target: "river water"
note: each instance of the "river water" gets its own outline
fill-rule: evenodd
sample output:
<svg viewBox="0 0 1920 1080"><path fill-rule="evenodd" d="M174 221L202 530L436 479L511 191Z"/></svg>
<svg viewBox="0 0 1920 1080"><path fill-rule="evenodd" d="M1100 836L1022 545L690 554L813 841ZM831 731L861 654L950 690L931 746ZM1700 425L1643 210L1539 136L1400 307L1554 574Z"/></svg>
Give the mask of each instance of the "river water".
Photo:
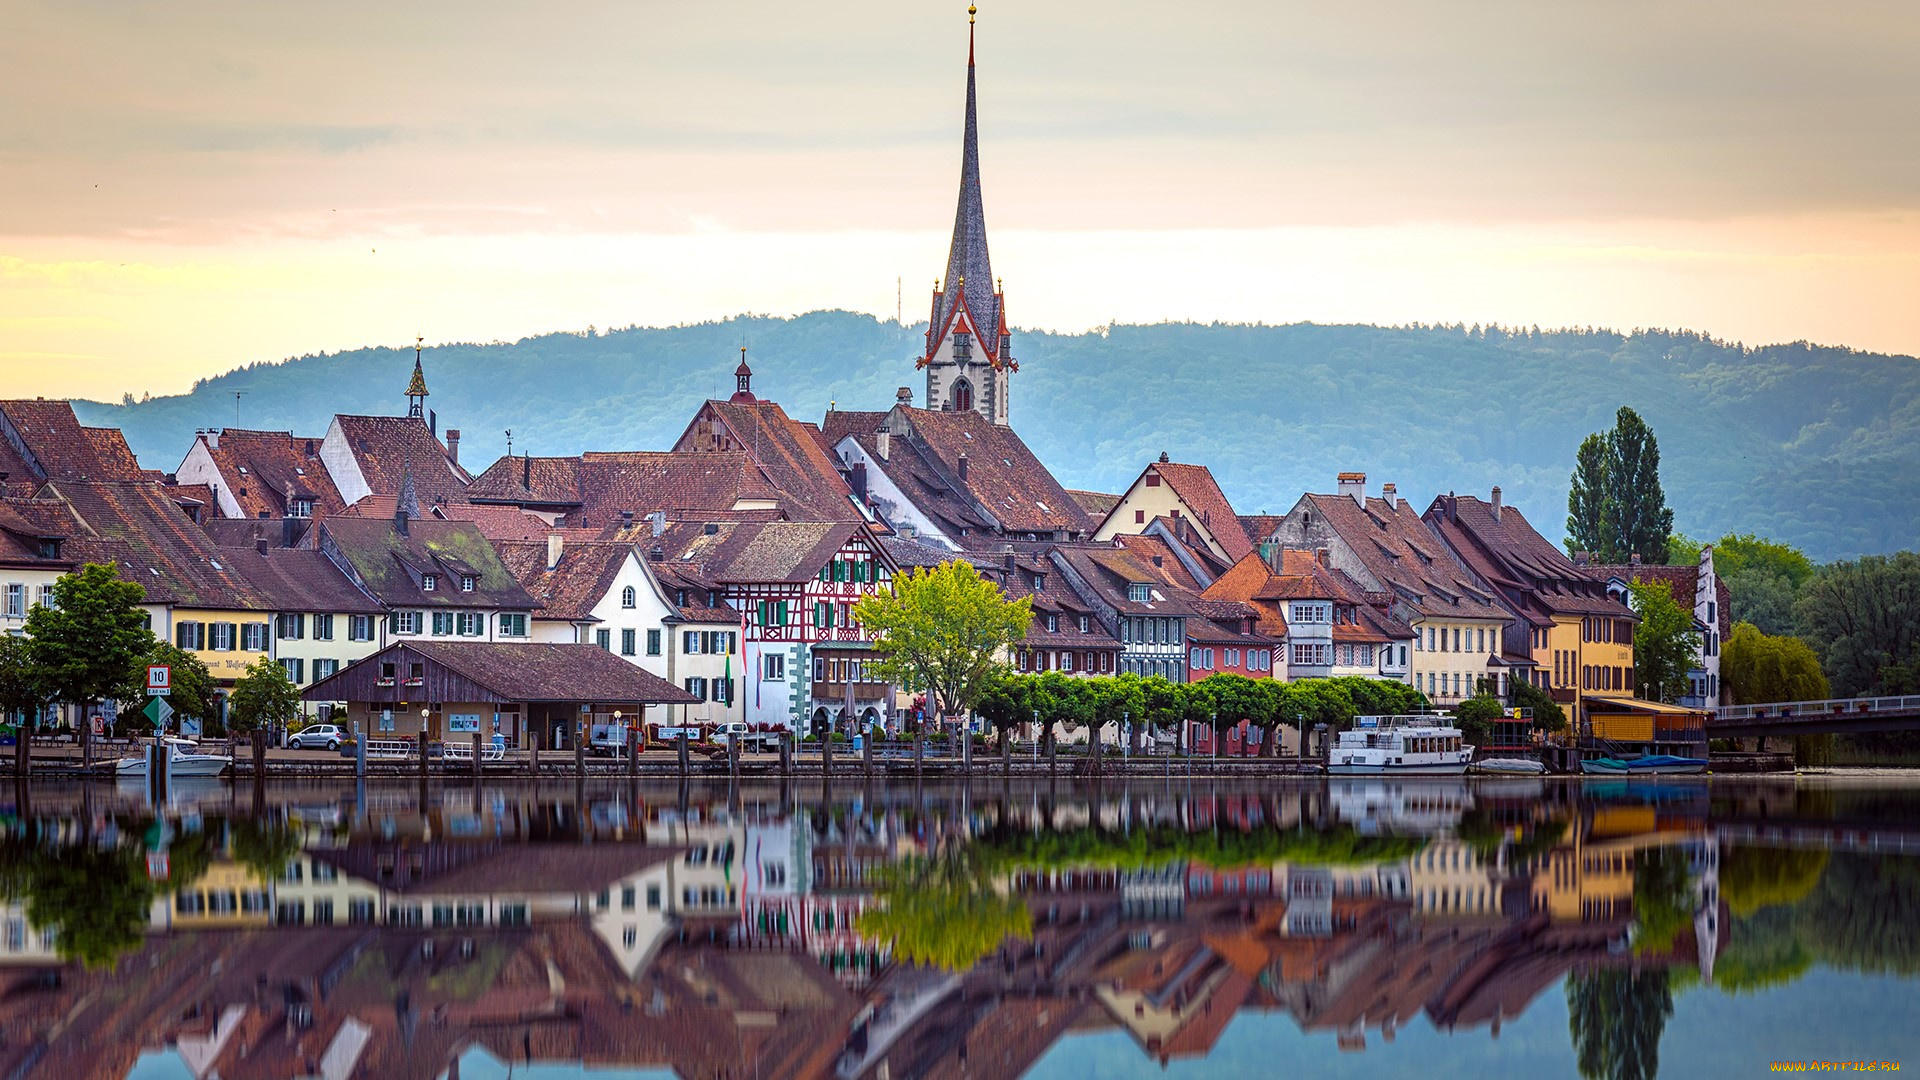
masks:
<svg viewBox="0 0 1920 1080"><path fill-rule="evenodd" d="M1321 780L1251 784L1175 779L1079 786L980 781L971 786L549 784L184 786L156 809L136 787L38 785L9 804L0 856L0 1076L119 1077L997 1077L1521 1075L1631 1078L1759 1075L1779 1063L1920 1063L1920 787L1897 775L1740 780Z"/></svg>

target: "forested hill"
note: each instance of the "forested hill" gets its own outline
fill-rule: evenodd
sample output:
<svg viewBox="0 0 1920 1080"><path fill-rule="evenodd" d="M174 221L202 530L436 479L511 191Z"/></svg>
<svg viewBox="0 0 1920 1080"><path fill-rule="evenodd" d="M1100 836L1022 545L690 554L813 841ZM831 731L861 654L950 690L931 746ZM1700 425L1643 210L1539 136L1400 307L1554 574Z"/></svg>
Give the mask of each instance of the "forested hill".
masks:
<svg viewBox="0 0 1920 1080"><path fill-rule="evenodd" d="M1363 469L1373 490L1387 480L1420 505L1448 490L1483 494L1495 484L1554 540L1560 539L1574 449L1585 434L1609 427L1619 405L1637 409L1660 438L1664 483L1678 529L1696 537L1751 531L1796 544L1818 559L1920 546L1920 360L1798 344L1749 348L1688 333L1241 325L1157 324L1082 334L1018 333L1013 425L1068 486L1118 492L1163 449L1175 460L1209 464L1241 513L1284 512L1303 491L1333 491L1335 472ZM664 449L678 436L701 400L730 393L740 343L749 344L756 392L815 422L827 407L884 410L899 386L924 387L912 364L924 332L852 313L817 312L789 319L749 317L692 326L548 335L514 342L429 349L425 368L440 427L463 430L462 461L478 471L503 452L510 428L515 451L565 455L588 449ZM241 427L323 434L331 413L398 413L412 358L410 350L370 349L254 365L198 384L191 394L121 405L75 402L84 422L120 426L147 467L175 469L198 428L231 425L239 390Z"/></svg>

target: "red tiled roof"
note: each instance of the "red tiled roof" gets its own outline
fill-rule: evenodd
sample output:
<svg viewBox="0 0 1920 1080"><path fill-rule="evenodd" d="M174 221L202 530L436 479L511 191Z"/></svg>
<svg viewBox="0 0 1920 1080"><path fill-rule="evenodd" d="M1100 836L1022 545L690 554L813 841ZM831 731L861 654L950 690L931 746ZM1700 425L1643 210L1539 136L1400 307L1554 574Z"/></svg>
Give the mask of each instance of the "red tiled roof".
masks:
<svg viewBox="0 0 1920 1080"><path fill-rule="evenodd" d="M1608 596L1603 585L1583 573L1559 549L1544 539L1517 508L1504 505L1497 520L1490 504L1472 496L1447 495L1436 498L1422 517L1462 562L1506 600L1516 613L1538 627L1549 624L1553 616L1631 617L1623 605ZM1527 655L1522 636L1507 636L1517 654Z"/></svg>
<svg viewBox="0 0 1920 1080"><path fill-rule="evenodd" d="M286 431L277 432L227 429L214 436L203 437L208 451L245 519L286 517L290 509L287 495L290 484L294 497L312 501L314 514L325 515L339 512L345 505L318 453L322 439L297 437Z"/></svg>
<svg viewBox="0 0 1920 1080"><path fill-rule="evenodd" d="M1050 534L1059 531L1091 535L1096 524L1010 427L999 426L973 410L949 412L897 407L888 420L896 438L902 437L902 421L909 429L903 436L916 441L937 463L945 479L966 491L977 509L989 513L1005 532ZM964 456L968 460L967 479L960 481L958 461Z"/></svg>
<svg viewBox="0 0 1920 1080"><path fill-rule="evenodd" d="M415 653L510 702L642 702L652 704L691 704L697 699L659 677L593 644L557 643L450 642L412 639L398 642L309 687L303 694L308 701L340 700L340 690L362 678L359 669L399 650Z"/></svg>
<svg viewBox="0 0 1920 1080"><path fill-rule="evenodd" d="M501 561L530 595L543 604L538 617L545 619L584 620L593 618L593 610L608 594L634 548L630 544L565 542L557 565L549 569L547 542L496 542Z"/></svg>
<svg viewBox="0 0 1920 1080"><path fill-rule="evenodd" d="M493 546L473 523L428 519L412 520L404 536L390 519L342 517L321 520L318 546L345 568L357 584L385 604L430 608L498 608L528 610L537 605L501 563ZM434 591L424 591L418 578L430 572L439 578ZM474 591L462 592L457 579L469 573L476 578Z"/></svg>
<svg viewBox="0 0 1920 1080"><path fill-rule="evenodd" d="M956 543L989 538L990 523L976 509L969 492L949 481L946 474L918 444L905 438L891 439L888 456L884 459L879 456L877 435L854 436L869 461L883 473L920 514L929 519ZM885 519L897 522L903 515L903 508L893 507L885 497L874 495L873 508Z"/></svg>
<svg viewBox="0 0 1920 1080"><path fill-rule="evenodd" d="M272 548L264 556L252 548L225 548L220 560L244 581L267 610L297 612L381 614L385 608L362 591L336 566L316 549Z"/></svg>
<svg viewBox="0 0 1920 1080"><path fill-rule="evenodd" d="M1206 466L1167 462L1156 462L1148 466L1148 470L1157 472L1172 491L1190 509L1190 514L1214 539L1225 553L1229 562L1237 561L1253 549L1239 518Z"/></svg>
<svg viewBox="0 0 1920 1080"><path fill-rule="evenodd" d="M1698 565L1679 566L1592 565L1582 568L1586 575L1601 583L1613 576L1629 582L1664 582L1669 585L1673 599L1686 611L1695 611L1698 600L1699 580ZM1715 611L1719 634L1723 639L1731 634L1730 591L1723 578L1716 575L1716 602Z"/></svg>
<svg viewBox="0 0 1920 1080"><path fill-rule="evenodd" d="M1348 495L1308 494L1303 499L1330 526L1374 579L1428 616L1504 620L1509 617L1422 520L1410 504L1402 500L1392 507L1382 498L1367 498L1364 509Z"/></svg>
<svg viewBox="0 0 1920 1080"><path fill-rule="evenodd" d="M834 460L823 446L818 430L789 417L778 404L767 401L744 403L706 401L674 446L674 451L699 453L736 451L747 453L763 472L772 489L799 507L804 516L817 520L848 521L861 518Z"/></svg>
<svg viewBox="0 0 1920 1080"><path fill-rule="evenodd" d="M0 441L20 443L0 451L0 469L9 472L12 481L59 480L129 481L145 478L119 429L82 428L68 401L36 399L32 400L0 400Z"/></svg>
<svg viewBox="0 0 1920 1080"><path fill-rule="evenodd" d="M147 589L149 602L170 602L187 606L236 609L260 609L265 606L247 581L233 571L226 557L231 549L221 548L172 501L170 489L156 483L67 481L48 484L45 492L66 501L94 537L122 542L126 547L119 574Z"/></svg>
<svg viewBox="0 0 1920 1080"><path fill-rule="evenodd" d="M447 459L446 447L421 419L411 417L337 415L335 420L372 494L398 494L404 475L411 471L416 491L423 507L429 503L462 500L471 476Z"/></svg>
<svg viewBox="0 0 1920 1080"><path fill-rule="evenodd" d="M779 492L746 452L589 452L574 458L502 458L481 475L467 494L470 500L564 508L566 525L584 521L586 527L606 527L620 522L623 511L638 519L660 510L673 519L689 514L725 514L741 509L745 503L767 503L799 511L800 505Z"/></svg>
<svg viewBox="0 0 1920 1080"><path fill-rule="evenodd" d="M1105 518L1121 500L1122 496L1113 494L1073 489L1067 489L1067 493L1072 497L1091 518L1097 521Z"/></svg>
<svg viewBox="0 0 1920 1080"><path fill-rule="evenodd" d="M826 413L820 430L829 448L836 446L848 436L872 435L878 431L889 415L887 411L853 411L831 410Z"/></svg>

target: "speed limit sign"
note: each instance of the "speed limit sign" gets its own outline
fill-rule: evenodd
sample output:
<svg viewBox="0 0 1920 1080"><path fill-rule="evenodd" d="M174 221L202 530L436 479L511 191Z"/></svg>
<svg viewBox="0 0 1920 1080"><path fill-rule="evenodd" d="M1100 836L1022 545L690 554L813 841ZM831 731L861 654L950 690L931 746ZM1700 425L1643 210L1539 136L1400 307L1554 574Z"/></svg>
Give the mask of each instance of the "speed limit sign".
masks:
<svg viewBox="0 0 1920 1080"><path fill-rule="evenodd" d="M151 696L162 696L170 694L170 666L163 664L153 664L148 666L146 688L147 694Z"/></svg>

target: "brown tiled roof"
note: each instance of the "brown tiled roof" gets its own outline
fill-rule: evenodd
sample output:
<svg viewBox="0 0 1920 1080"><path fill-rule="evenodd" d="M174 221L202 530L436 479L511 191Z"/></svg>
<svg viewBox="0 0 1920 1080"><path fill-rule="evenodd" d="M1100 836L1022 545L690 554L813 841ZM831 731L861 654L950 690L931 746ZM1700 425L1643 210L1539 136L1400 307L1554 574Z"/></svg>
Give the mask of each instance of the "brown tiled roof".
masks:
<svg viewBox="0 0 1920 1080"><path fill-rule="evenodd" d="M583 620L593 618L593 608L604 600L629 557L633 554L632 544L565 542L557 565L549 570L547 542L496 542L501 561L529 594L542 604L541 619Z"/></svg>
<svg viewBox="0 0 1920 1080"><path fill-rule="evenodd" d="M987 537L991 524L976 509L969 492L949 480L946 474L918 444L905 438L891 439L888 458L879 458L877 435L867 434L854 437L869 459L917 510L957 543ZM896 521L902 516L899 510L887 504L883 497L874 496L874 507L882 517Z"/></svg>
<svg viewBox="0 0 1920 1080"><path fill-rule="evenodd" d="M690 704L697 699L636 665L592 644L558 643L447 642L424 640L406 640L361 660L336 675L310 686L304 695L311 701L338 700L335 681L358 676L352 669L378 661L396 649L408 650L494 693L505 702L642 702L652 704Z"/></svg>
<svg viewBox="0 0 1920 1080"><path fill-rule="evenodd" d="M322 439L297 437L288 431L275 432L227 429L212 437L203 437L209 455L216 464L244 518L285 517L289 510L287 494L290 484L295 497L312 501L315 515L329 515L339 512L345 505L318 453Z"/></svg>
<svg viewBox="0 0 1920 1080"><path fill-rule="evenodd" d="M849 522L771 522L739 526L751 536L716 573L714 580L727 583L774 582L799 582L813 578L843 545L861 531L860 525Z"/></svg>
<svg viewBox="0 0 1920 1080"><path fill-rule="evenodd" d="M493 542L543 539L557 530L536 515L514 506L487 505L468 502L447 502L423 507L423 512L439 520L472 522ZM337 516L343 517L392 520L397 508L398 497L394 495L367 495L342 510ZM564 530L560 530L571 538L589 539L597 530Z"/></svg>
<svg viewBox="0 0 1920 1080"><path fill-rule="evenodd" d="M249 583L233 571L226 557L230 549L221 548L172 501L170 489L156 483L67 481L48 484L44 492L65 500L94 537L122 542L125 546L120 575L145 587L150 602L170 602L186 606L238 609L265 609Z"/></svg>
<svg viewBox="0 0 1920 1080"><path fill-rule="evenodd" d="M425 857L416 863L396 864L390 873L380 874L382 845L357 843L351 847L313 849L311 856L352 876L379 883L384 889L408 895L525 893L534 894L590 894L682 854L683 848L616 841L585 845L515 842L451 842L425 843Z"/></svg>
<svg viewBox="0 0 1920 1080"><path fill-rule="evenodd" d="M907 437L918 441L954 485L964 488L978 508L991 515L1006 532L1050 534L1058 530L1091 536L1096 524L1010 427L999 426L973 410L947 412L897 407L888 422L896 428L902 419L912 428ZM964 455L968 461L967 479L960 482L958 461Z"/></svg>
<svg viewBox="0 0 1920 1080"><path fill-rule="evenodd" d="M66 503L57 499L37 499L22 497L0 497L0 567L29 568L63 573L89 562L120 567L131 552L125 544L95 537L74 516ZM42 541L57 540L57 554L50 557L43 554Z"/></svg>
<svg viewBox="0 0 1920 1080"><path fill-rule="evenodd" d="M471 476L448 460L445 446L421 419L408 417L339 415L334 418L372 494L398 494L404 474L411 471L421 504L462 500Z"/></svg>
<svg viewBox="0 0 1920 1080"><path fill-rule="evenodd" d="M1067 489L1067 493L1072 497L1091 518L1097 521L1105 518L1121 501L1121 495L1072 489Z"/></svg>
<svg viewBox="0 0 1920 1080"><path fill-rule="evenodd" d="M1260 514L1256 515L1241 515L1240 519L1243 531L1252 543L1257 545L1267 540L1274 535L1284 517L1280 515Z"/></svg>
<svg viewBox="0 0 1920 1080"><path fill-rule="evenodd" d="M1427 616L1505 620L1509 615L1492 602L1492 596L1478 584L1407 501L1391 507L1383 498L1368 498L1364 509L1348 495L1307 494L1303 499L1334 530L1372 577Z"/></svg>
<svg viewBox="0 0 1920 1080"><path fill-rule="evenodd" d="M617 526L624 511L639 520L659 510L676 519L689 515L730 514L746 503L770 503L801 514L803 502L785 497L745 452L587 452L576 458L502 458L479 477L467 495L470 500L549 507L565 510L564 524L597 527Z"/></svg>
<svg viewBox="0 0 1920 1080"><path fill-rule="evenodd" d="M1138 556L1126 547L1102 545L1062 545L1053 550L1056 557L1066 562L1086 585L1100 594L1102 600L1122 615L1194 615L1193 602L1199 591L1175 583L1165 567L1153 567L1148 557ZM1128 586L1134 582L1150 585L1150 600L1143 602L1128 599ZM1175 563L1171 555L1165 555L1162 563Z"/></svg>
<svg viewBox="0 0 1920 1080"><path fill-rule="evenodd" d="M1175 495L1190 508L1191 514L1213 537L1227 555L1229 562L1242 558L1253 548L1236 513L1206 466L1166 462L1157 462L1148 467L1158 472Z"/></svg>
<svg viewBox="0 0 1920 1080"><path fill-rule="evenodd" d="M380 614L385 609L360 589L335 565L316 549L272 548L264 556L251 548L224 548L221 560L246 582L261 604L270 610L292 612Z"/></svg>
<svg viewBox="0 0 1920 1080"><path fill-rule="evenodd" d="M320 522L319 546L365 590L388 606L529 609L538 605L500 561L494 547L473 523L425 519L410 521L408 533L402 536L391 519L338 517ZM440 576L432 592L422 590L418 576L427 573ZM461 592L459 578L468 573L477 578L473 592Z"/></svg>
<svg viewBox="0 0 1920 1080"><path fill-rule="evenodd" d="M0 469L9 472L13 481L62 480L131 481L145 478L119 430L83 428L66 400L28 400L0 400L0 434L9 444L17 437L19 444L0 452Z"/></svg>
<svg viewBox="0 0 1920 1080"><path fill-rule="evenodd" d="M819 431L788 416L778 404L767 401L744 403L707 401L675 444L674 451L695 453L739 451L747 453L761 469L772 488L805 512L794 514L818 520L847 521L861 518L833 458L822 445Z"/></svg>
<svg viewBox="0 0 1920 1080"><path fill-rule="evenodd" d="M1518 615L1541 627L1550 623L1553 615L1630 618L1624 606L1607 595L1603 584L1580 571L1558 548L1544 539L1517 508L1503 505L1499 519L1494 518L1491 504L1472 496L1438 496L1422 517L1463 563L1506 600Z"/></svg>
<svg viewBox="0 0 1920 1080"><path fill-rule="evenodd" d="M218 514L217 499L209 485L204 483L181 484L165 484L171 497L177 504L204 507L203 524L213 520L212 515Z"/></svg>
<svg viewBox="0 0 1920 1080"><path fill-rule="evenodd" d="M829 447L836 446L848 436L872 435L878 431L889 415L887 411L852 411L830 410L825 414L820 430Z"/></svg>

